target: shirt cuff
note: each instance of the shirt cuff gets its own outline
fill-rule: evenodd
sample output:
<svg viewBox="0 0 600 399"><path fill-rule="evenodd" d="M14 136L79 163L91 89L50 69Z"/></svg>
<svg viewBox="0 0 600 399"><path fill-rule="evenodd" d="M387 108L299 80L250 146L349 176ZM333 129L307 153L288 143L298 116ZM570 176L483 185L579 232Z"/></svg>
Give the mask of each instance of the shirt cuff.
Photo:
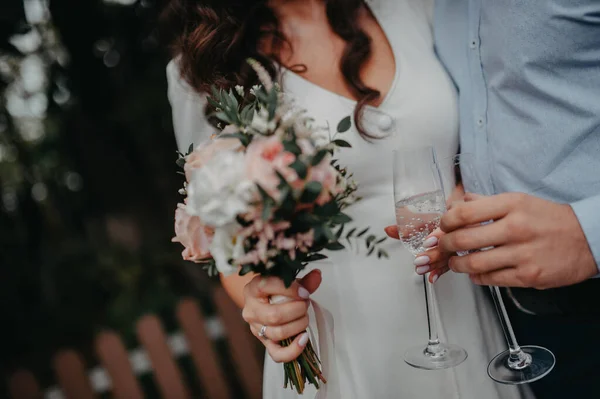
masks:
<svg viewBox="0 0 600 399"><path fill-rule="evenodd" d="M570 204L573 210L576 215L584 233L600 273L600 196L595 196L578 201ZM594 277L599 277L598 275Z"/></svg>

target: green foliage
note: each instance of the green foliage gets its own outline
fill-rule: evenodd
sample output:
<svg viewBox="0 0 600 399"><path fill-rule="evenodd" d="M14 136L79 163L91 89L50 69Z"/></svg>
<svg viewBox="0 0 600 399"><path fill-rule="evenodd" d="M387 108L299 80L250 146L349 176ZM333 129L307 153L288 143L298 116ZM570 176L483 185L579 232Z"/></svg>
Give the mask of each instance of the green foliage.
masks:
<svg viewBox="0 0 600 399"><path fill-rule="evenodd" d="M351 127L352 122L351 121L351 117L349 116L347 116L340 121L337 127L337 132L340 133L344 133L348 131Z"/></svg>

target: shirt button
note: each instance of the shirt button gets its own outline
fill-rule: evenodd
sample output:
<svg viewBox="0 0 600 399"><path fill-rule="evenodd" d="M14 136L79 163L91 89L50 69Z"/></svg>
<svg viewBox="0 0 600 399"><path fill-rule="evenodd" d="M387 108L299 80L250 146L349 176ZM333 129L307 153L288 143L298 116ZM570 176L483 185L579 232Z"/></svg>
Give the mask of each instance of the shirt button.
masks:
<svg viewBox="0 0 600 399"><path fill-rule="evenodd" d="M383 131L389 131L393 126L393 118L387 115L381 115L379 118L378 123L378 127Z"/></svg>
<svg viewBox="0 0 600 399"><path fill-rule="evenodd" d="M477 126L481 128L481 126L482 128L484 124L484 120L481 118L477 120Z"/></svg>
<svg viewBox="0 0 600 399"><path fill-rule="evenodd" d="M469 46L471 49L475 49L477 46L477 41L475 40L471 40L470 44L469 42Z"/></svg>

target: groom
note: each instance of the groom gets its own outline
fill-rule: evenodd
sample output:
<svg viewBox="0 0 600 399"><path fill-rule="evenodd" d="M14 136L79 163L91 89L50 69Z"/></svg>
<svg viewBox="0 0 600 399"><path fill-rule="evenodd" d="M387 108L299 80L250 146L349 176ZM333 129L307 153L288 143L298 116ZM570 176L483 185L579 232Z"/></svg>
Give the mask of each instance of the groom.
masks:
<svg viewBox="0 0 600 399"><path fill-rule="evenodd" d="M516 333L521 343L545 346L556 354L557 366L549 376L531 385L538 399L571 398L600 398L600 345L600 279L595 279L600 265L600 2L596 0L437 0L434 27L437 52L459 90L461 138L461 152L475 154L475 167L484 178L485 191L497 195L473 199L453 207L441 220L444 234L438 246L447 253L494 246L492 250L450 259L449 266L455 272L468 273L476 284L510 287L506 292ZM483 226L478 224L492 219L497 222Z"/></svg>

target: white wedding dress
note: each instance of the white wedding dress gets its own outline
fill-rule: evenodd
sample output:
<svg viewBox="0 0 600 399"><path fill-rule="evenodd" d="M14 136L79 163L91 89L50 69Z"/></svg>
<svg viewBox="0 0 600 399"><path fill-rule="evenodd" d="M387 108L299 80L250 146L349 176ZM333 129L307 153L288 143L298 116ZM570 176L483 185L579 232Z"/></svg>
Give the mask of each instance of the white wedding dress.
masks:
<svg viewBox="0 0 600 399"><path fill-rule="evenodd" d="M422 279L415 274L412 255L398 242L389 239L384 245L391 257L382 260L349 251L332 252L329 259L313 265L323 271L322 285L312 297L329 322L311 323L328 382L318 396L310 386L302 398L325 397L329 399L380 399L395 398L418 399L516 399L524 397L516 387L498 385L488 378L486 371L489 360L505 347L496 315L482 288L474 286L467 276L447 273L436 284L440 313L438 323L442 340L460 345L468 351L469 358L457 368L439 371L425 371L412 368L402 361L406 348L427 342L427 323ZM431 27L431 1L415 0L374 0L368 2L389 40L396 59L396 76L390 91L379 108L369 107L364 115L368 131L382 138L371 143L365 142L354 129L344 135L354 148L341 150L338 159L354 173L364 199L348 211L358 226L370 226L379 236L384 234L384 227L395 223L392 189L392 149L435 145L439 158L445 161L446 188L450 190L454 183L450 158L458 151L458 114L455 88L434 54ZM175 61L168 66L169 96L173 109L173 121L179 147L183 151L191 144L206 140L213 131L207 126L203 112L204 100L190 89L180 78ZM290 72L284 72L281 78L284 91L297 99L298 104L320 123L335 127L338 121L353 112L355 102L325 90ZM264 399L283 399L299 397L292 391L283 389L283 369L266 355L264 375Z"/></svg>

